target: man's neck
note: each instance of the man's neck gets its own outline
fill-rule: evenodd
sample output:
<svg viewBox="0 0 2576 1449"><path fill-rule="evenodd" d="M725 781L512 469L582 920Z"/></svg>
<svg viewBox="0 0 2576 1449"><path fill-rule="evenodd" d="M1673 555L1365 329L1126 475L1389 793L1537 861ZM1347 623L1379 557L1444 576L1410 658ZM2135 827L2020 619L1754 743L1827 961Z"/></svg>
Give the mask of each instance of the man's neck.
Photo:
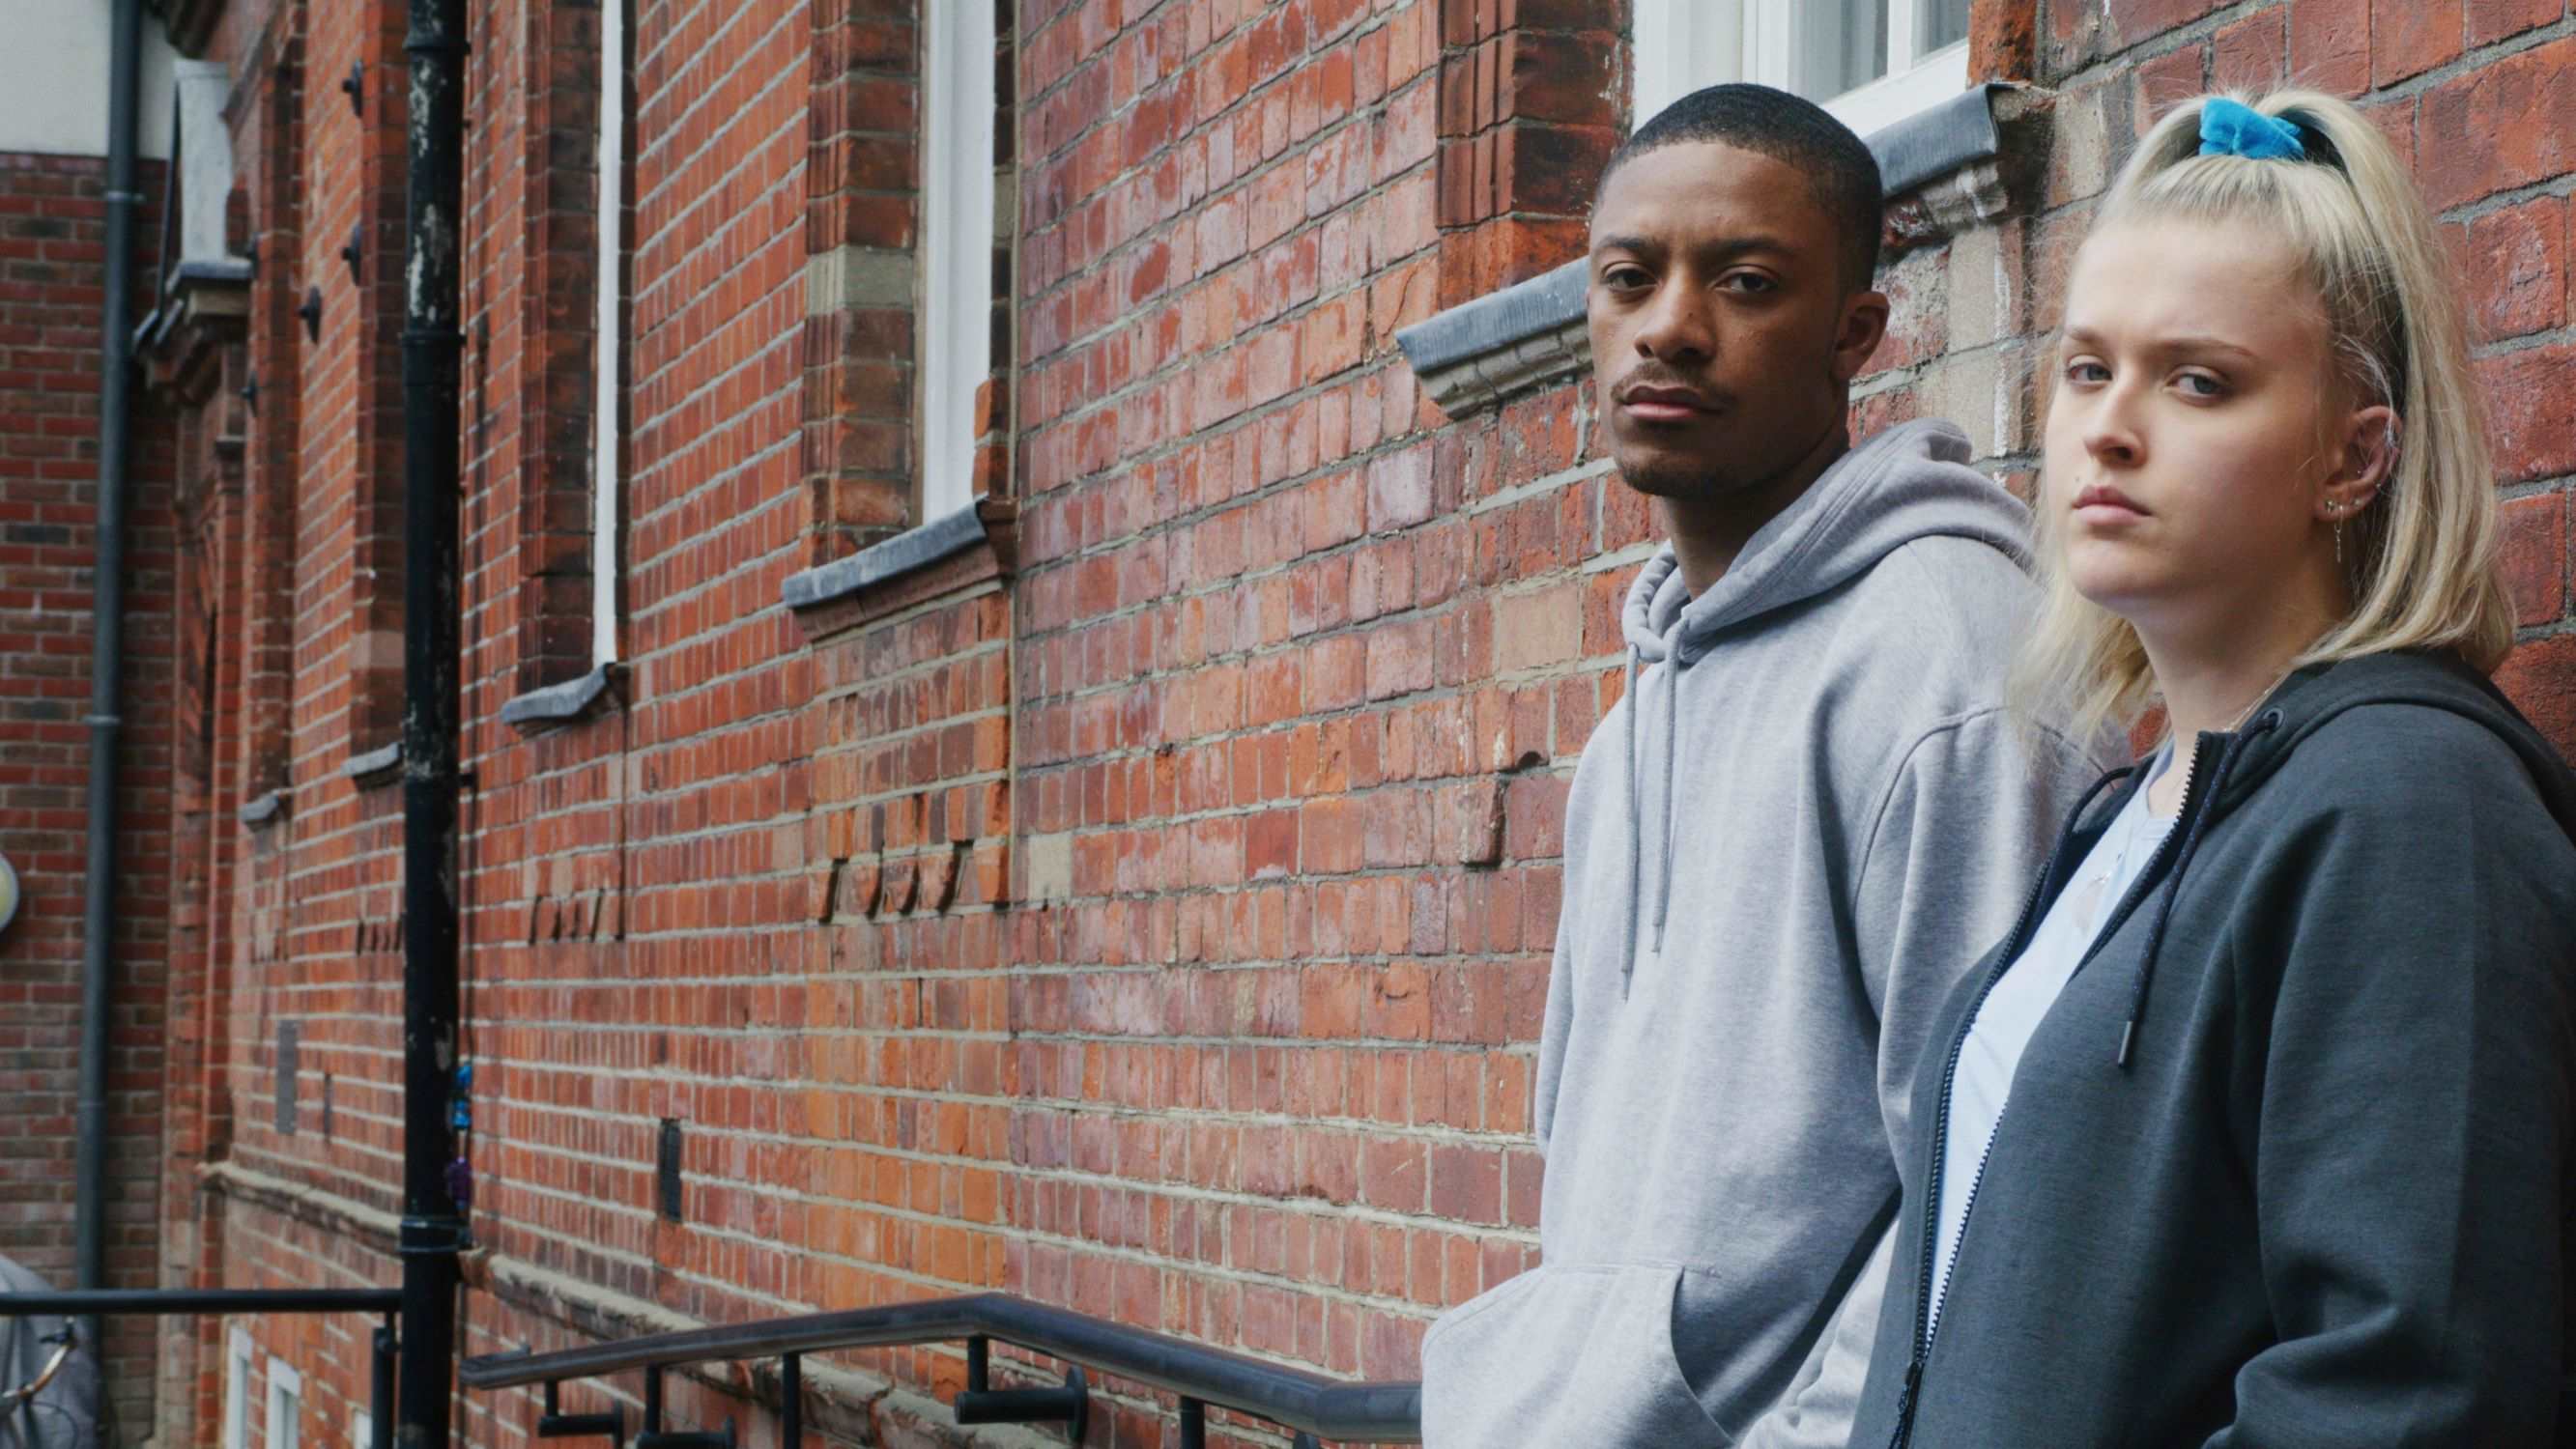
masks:
<svg viewBox="0 0 2576 1449"><path fill-rule="evenodd" d="M1699 498L1658 497L1654 501L1658 522L1673 545L1682 579L1693 597L1702 595L1725 575L1754 534L1799 498L1850 447L1847 430L1838 422L1805 456L1772 477Z"/></svg>

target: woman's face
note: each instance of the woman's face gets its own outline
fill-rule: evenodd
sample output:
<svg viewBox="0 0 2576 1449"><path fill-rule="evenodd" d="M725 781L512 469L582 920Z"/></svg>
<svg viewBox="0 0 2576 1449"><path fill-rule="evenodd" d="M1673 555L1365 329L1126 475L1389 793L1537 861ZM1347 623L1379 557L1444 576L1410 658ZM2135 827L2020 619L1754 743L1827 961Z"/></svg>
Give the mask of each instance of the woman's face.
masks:
<svg viewBox="0 0 2576 1449"><path fill-rule="evenodd" d="M2324 507L2343 452L2340 425L2330 446L2325 410L2336 396L2329 330L2320 304L2287 245L2240 225L2151 220L2115 225L2087 239L2072 273L2045 432L2042 507L2052 510L2069 580L2085 597L2140 626L2202 629L2290 599L2332 572Z"/></svg>

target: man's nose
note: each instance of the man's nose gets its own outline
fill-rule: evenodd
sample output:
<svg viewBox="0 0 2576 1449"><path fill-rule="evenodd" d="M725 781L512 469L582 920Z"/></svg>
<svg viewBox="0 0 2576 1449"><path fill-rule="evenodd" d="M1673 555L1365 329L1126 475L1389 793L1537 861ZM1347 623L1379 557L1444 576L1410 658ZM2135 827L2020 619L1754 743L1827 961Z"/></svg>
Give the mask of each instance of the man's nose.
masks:
<svg viewBox="0 0 2576 1449"><path fill-rule="evenodd" d="M1639 354L1670 362L1708 359L1714 352L1714 327L1705 291L1684 277L1667 278L1650 304L1635 336Z"/></svg>

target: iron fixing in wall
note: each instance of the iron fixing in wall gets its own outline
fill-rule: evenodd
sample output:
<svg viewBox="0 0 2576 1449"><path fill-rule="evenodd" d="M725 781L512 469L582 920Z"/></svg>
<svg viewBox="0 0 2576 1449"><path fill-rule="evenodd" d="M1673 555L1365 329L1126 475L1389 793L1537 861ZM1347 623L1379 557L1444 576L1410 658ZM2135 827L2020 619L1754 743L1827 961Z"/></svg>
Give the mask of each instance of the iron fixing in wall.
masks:
<svg viewBox="0 0 2576 1449"><path fill-rule="evenodd" d="M353 282L362 279L362 263L364 238L364 223L353 224L348 240L339 250L339 254L346 264Z"/></svg>
<svg viewBox="0 0 2576 1449"><path fill-rule="evenodd" d="M349 97L353 113L360 116L364 114L365 67L363 60L353 60L349 71L339 84L339 89Z"/></svg>
<svg viewBox="0 0 2576 1449"><path fill-rule="evenodd" d="M681 1124L678 1118L662 1118L660 1127L657 1163L657 1177L660 1214L672 1223L682 1221L681 1147Z"/></svg>
<svg viewBox="0 0 2576 1449"><path fill-rule="evenodd" d="M303 320L309 341L318 340L323 308L322 296L319 286L309 286L302 302L296 309L295 315Z"/></svg>

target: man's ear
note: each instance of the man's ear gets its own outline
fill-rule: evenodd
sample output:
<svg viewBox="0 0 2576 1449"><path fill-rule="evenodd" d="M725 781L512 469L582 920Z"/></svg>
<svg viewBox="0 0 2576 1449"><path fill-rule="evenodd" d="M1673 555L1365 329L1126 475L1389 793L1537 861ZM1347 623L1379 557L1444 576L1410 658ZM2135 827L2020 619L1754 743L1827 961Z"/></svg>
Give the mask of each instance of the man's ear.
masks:
<svg viewBox="0 0 2576 1449"><path fill-rule="evenodd" d="M1858 377L1884 338L1891 311L1889 300L1883 293L1872 290L1853 293L1844 301L1839 319L1832 362L1833 376L1838 383L1849 384Z"/></svg>

